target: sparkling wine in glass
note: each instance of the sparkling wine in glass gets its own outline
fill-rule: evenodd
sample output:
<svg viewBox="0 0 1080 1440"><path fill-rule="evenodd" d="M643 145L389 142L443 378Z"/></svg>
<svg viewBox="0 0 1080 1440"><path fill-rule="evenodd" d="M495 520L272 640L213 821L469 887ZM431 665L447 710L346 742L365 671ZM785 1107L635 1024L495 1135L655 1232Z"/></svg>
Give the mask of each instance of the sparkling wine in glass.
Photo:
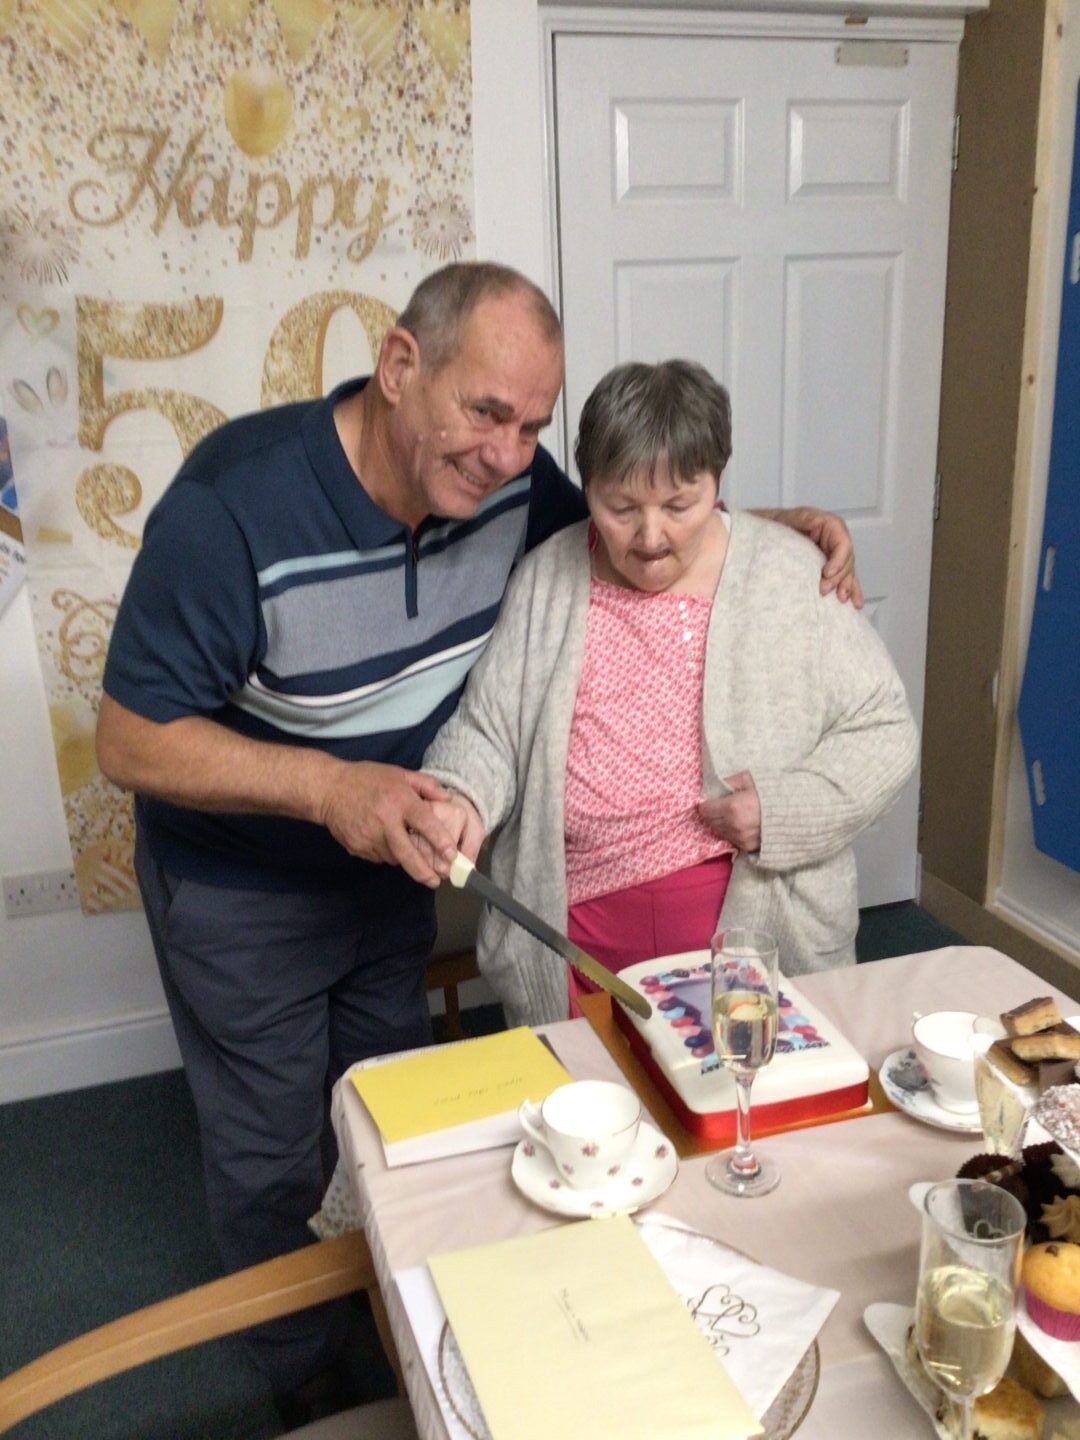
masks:
<svg viewBox="0 0 1080 1440"><path fill-rule="evenodd" d="M773 935L763 931L731 929L718 932L712 943L712 1031L715 1050L722 1067L730 1071L735 1079L737 1103L737 1139L734 1148L719 1153L706 1165L706 1178L717 1188L730 1195L749 1198L767 1194L780 1182L779 1170L773 1161L755 1155L751 1147L751 1088L756 1072L773 1058L778 1027L778 949Z"/></svg>
<svg viewBox="0 0 1080 1440"><path fill-rule="evenodd" d="M1012 1349L1015 1327L1015 1306L1026 1214L1018 1201L1004 1189L984 1181L953 1180L933 1186L924 1199L920 1269L915 1318L915 1340L924 1367L955 1406L959 1420L959 1440L972 1440L971 1411L975 1398L992 1390L1004 1374Z"/></svg>

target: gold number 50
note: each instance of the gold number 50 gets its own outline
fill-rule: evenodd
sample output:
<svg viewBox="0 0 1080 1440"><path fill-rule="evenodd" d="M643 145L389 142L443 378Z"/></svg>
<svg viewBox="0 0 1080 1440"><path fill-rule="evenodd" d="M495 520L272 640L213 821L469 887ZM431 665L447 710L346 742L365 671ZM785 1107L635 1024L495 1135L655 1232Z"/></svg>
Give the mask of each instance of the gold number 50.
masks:
<svg viewBox="0 0 1080 1440"><path fill-rule="evenodd" d="M218 298L199 298L180 304L138 304L78 297L76 303L76 343L79 386L79 442L84 448L101 451L108 425L120 415L144 409L158 412L171 424L185 458L203 437L227 419L225 413L203 398L172 389L142 388L121 391L107 398L104 392L104 358L159 360L190 354L208 344L222 324L223 302ZM323 393L323 353L329 322L340 309L350 308L361 321L374 358L386 331L396 322L393 309L373 297L346 291L330 291L305 298L283 316L271 337L263 368L261 402L263 406L318 397ZM131 514L142 500L142 485L137 475L125 465L102 463L83 470L76 483L76 503L84 521L101 537L131 549L139 548L139 538L120 526L114 517Z"/></svg>

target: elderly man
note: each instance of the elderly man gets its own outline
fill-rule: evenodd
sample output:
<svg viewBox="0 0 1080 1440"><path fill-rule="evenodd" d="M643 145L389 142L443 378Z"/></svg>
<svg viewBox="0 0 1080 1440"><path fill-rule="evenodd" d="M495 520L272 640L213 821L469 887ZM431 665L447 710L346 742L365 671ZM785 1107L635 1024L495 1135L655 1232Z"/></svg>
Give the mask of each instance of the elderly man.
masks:
<svg viewBox="0 0 1080 1440"><path fill-rule="evenodd" d="M454 847L430 804L444 792L416 768L491 633L511 570L522 554L586 512L578 491L538 443L563 383L560 321L542 292L517 273L492 264L450 265L422 283L383 342L373 377L346 382L325 399L251 415L222 426L191 453L151 517L119 612L105 672L97 749L102 772L137 795L137 870L161 973L197 1110L214 1235L227 1267L240 1267L302 1245L322 1192L321 1140L327 1086L354 1060L431 1041L423 975L435 932L432 891L439 878L409 838L416 833L440 854ZM260 1328L254 1339L288 1424L334 1409L350 1399L335 1371L346 1335L347 1309L339 1304ZM822 585L853 591L850 542L841 521L798 511L793 520L833 552Z"/></svg>

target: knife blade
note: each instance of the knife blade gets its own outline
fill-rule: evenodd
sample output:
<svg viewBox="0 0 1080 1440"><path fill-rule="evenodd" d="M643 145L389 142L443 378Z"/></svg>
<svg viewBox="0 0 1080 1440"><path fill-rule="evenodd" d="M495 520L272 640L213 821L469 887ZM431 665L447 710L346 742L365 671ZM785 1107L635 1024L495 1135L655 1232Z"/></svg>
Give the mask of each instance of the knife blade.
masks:
<svg viewBox="0 0 1080 1440"><path fill-rule="evenodd" d="M449 879L456 888L468 888L539 940L577 970L644 1019L648 1019L653 1011L650 1003L617 975L553 928L476 868L474 864L459 851L450 868Z"/></svg>

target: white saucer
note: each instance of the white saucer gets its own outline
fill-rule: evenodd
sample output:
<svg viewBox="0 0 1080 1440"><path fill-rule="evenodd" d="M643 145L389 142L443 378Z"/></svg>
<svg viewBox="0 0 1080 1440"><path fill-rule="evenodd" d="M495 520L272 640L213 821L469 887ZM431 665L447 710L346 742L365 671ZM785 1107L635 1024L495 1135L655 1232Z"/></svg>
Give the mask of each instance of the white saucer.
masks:
<svg viewBox="0 0 1080 1440"><path fill-rule="evenodd" d="M678 1171L678 1160L673 1143L651 1124L642 1121L634 1148L624 1163L620 1174L607 1185L589 1189L574 1188L559 1176L549 1151L525 1138L518 1143L512 1159L511 1177L518 1188L527 1198L552 1213L573 1218L599 1217L632 1213L661 1196L672 1184Z"/></svg>
<svg viewBox="0 0 1080 1440"><path fill-rule="evenodd" d="M892 1076L893 1067L905 1062L915 1062L914 1051L905 1046L887 1056L879 1071L879 1078L885 1095L902 1112L934 1127L962 1134L981 1135L982 1127L977 1108L970 1112L960 1112L944 1108L937 1103L930 1088L914 1092L901 1087Z"/></svg>

